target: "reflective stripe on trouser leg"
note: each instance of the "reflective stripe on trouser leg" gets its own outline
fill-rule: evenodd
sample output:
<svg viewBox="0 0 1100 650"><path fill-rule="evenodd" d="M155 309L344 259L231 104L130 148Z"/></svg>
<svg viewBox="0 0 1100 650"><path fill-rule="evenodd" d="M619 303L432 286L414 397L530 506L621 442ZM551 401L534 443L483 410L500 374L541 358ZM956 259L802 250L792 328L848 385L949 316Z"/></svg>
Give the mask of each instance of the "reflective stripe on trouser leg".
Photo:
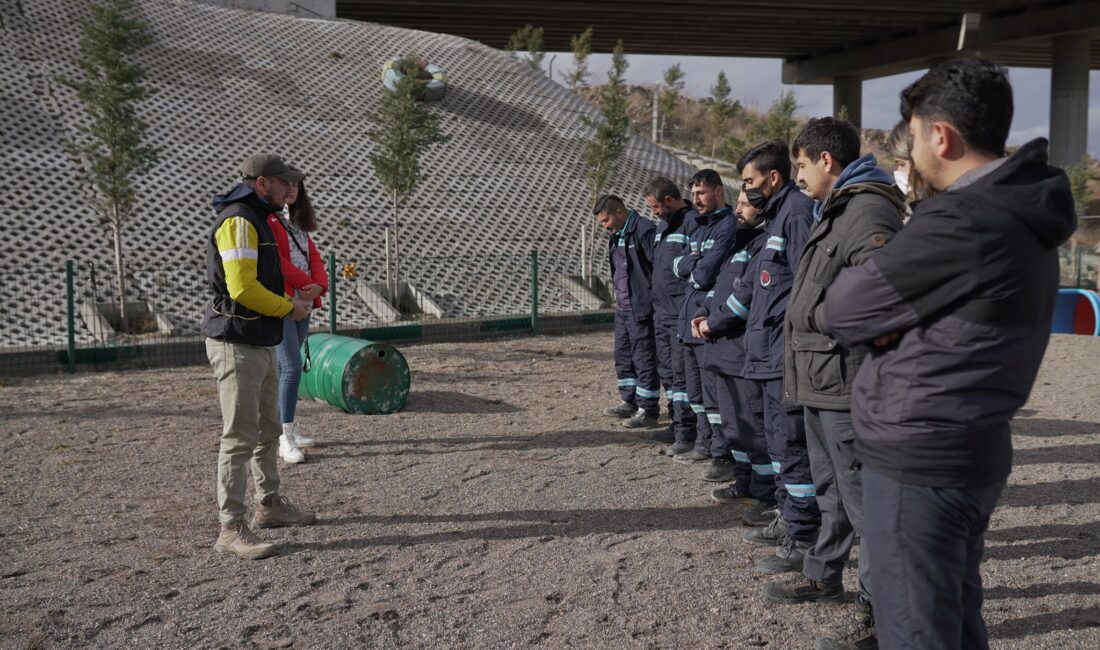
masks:
<svg viewBox="0 0 1100 650"><path fill-rule="evenodd" d="M720 414L722 418L722 428L715 434L714 439L721 437L726 449L725 453L729 454L734 462L735 482L740 485L743 492L751 494L751 467L748 453L738 445L736 432L737 422L737 404L735 378L726 375L716 374L714 385ZM712 452L716 449L712 440Z"/></svg>
<svg viewBox="0 0 1100 650"><path fill-rule="evenodd" d="M678 337L673 329L671 356L674 379L678 388L677 394L674 398L674 406L679 418L675 430L676 442L681 443L694 443L697 433L697 424L695 415L691 408L687 390L686 377L686 366L687 348Z"/></svg>
<svg viewBox="0 0 1100 650"><path fill-rule="evenodd" d="M675 375L672 364L672 347L676 341L675 326L661 324L655 315L654 322L655 345L657 365L657 370L661 385L664 390L667 408L675 430L678 420L678 411L675 405L675 394L683 390L675 382Z"/></svg>
<svg viewBox="0 0 1100 650"><path fill-rule="evenodd" d="M796 407L782 403L782 378L763 381L765 427L769 452L773 462L778 464L778 476L787 495L780 503L781 513L787 524L789 535L796 540L805 541L813 539L820 524L820 513L815 500L816 492L811 471L806 443L802 407Z"/></svg>
<svg viewBox="0 0 1100 650"><path fill-rule="evenodd" d="M654 325L651 317L641 321L630 319L627 324L630 336L632 362L637 378L635 390L635 400L638 406L654 417L659 416L660 382L657 365Z"/></svg>
<svg viewBox="0 0 1100 650"><path fill-rule="evenodd" d="M745 450L752 471L749 492L755 498L770 501L776 501L776 474L768 451L763 410L763 388L760 382L735 376L734 383L736 401L735 444Z"/></svg>
<svg viewBox="0 0 1100 650"><path fill-rule="evenodd" d="M730 441L726 438L725 428L727 424L722 415L719 404L718 389L719 378L716 372L703 368L702 373L704 393L704 405L711 430L710 445L701 451L708 454L713 458L724 458L730 455ZM704 359L706 353L704 348Z"/></svg>
<svg viewBox="0 0 1100 650"><path fill-rule="evenodd" d="M630 312L616 311L615 320L614 354L615 370L619 395L622 401L631 404L635 404L635 387L638 382L631 352L632 344L627 322L630 318Z"/></svg>
<svg viewBox="0 0 1100 650"><path fill-rule="evenodd" d="M702 345L684 345L685 370L686 374L685 381L689 402L693 411L696 428L695 449L700 452L709 454L711 431L706 415L704 403L704 389L700 359L702 355Z"/></svg>

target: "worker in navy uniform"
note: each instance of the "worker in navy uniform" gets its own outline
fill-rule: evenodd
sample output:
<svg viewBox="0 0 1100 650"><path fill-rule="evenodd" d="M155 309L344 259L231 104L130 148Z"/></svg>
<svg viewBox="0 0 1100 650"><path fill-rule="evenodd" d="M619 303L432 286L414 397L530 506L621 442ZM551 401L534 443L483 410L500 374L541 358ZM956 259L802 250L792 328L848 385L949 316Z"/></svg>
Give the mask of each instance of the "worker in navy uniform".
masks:
<svg viewBox="0 0 1100 650"><path fill-rule="evenodd" d="M746 358L742 376L760 383L763 392L765 433L769 453L777 479L777 512L757 513L761 519L770 519L765 526L746 532L743 537L748 541L776 548L775 553L758 561L755 568L766 573L801 571L804 555L817 538L820 520L806 440L802 408L783 401L784 346L784 319L798 261L813 225L813 200L799 191L790 179L791 163L789 149L784 141L778 140L757 145L738 161L747 202L762 211L766 223L764 247L751 261L747 272L754 282L744 338Z"/></svg>
<svg viewBox="0 0 1100 650"><path fill-rule="evenodd" d="M717 407L713 373L705 370L704 339L692 335L691 322L714 283L736 240L737 220L730 206L725 204L725 189L720 175L713 170L705 169L696 173L691 180L692 201L700 215L697 220L698 226L689 239L690 254L674 260L673 272L688 282L679 322L679 334L686 348L685 378L690 407L696 416L697 435L693 445L680 451L673 444L674 460L683 463L712 461L711 444L714 428L722 426ZM709 414L706 409L707 403L715 406ZM724 469L713 464L709 470Z"/></svg>
<svg viewBox="0 0 1100 650"><path fill-rule="evenodd" d="M597 199L593 211L601 226L611 234L609 241L609 260L616 303L615 324L615 365L621 404L606 410L606 415L623 418L623 427L636 428L656 426L659 414L660 385L657 370L651 286L655 225L632 209L628 210L621 198L613 195L603 195Z"/></svg>
<svg viewBox="0 0 1100 650"><path fill-rule="evenodd" d="M762 390L759 383L742 377L745 355L743 338L753 284L747 273L750 261L763 247L767 237L762 237L764 222L759 210L748 203L746 193L739 195L736 212L738 220L737 242L734 251L718 276L713 296L708 298L692 323L694 334L706 340L706 367L715 373L715 391L723 427L713 435L712 452L716 459L725 458L734 478L729 486L713 490L710 498L721 503L739 502L748 505L769 504L774 509L775 491L774 471L768 454L764 431Z"/></svg>
<svg viewBox="0 0 1100 650"><path fill-rule="evenodd" d="M672 423L671 430L659 430L652 436L655 441L668 444L681 440L693 444L696 436L695 418L688 401L685 383L684 347L678 335L678 320L686 288L686 282L672 272L673 260L689 253L689 237L697 222L698 212L683 198L677 185L667 178L657 176L645 189L645 200L653 215L658 218L654 240L652 290L658 371L664 389Z"/></svg>

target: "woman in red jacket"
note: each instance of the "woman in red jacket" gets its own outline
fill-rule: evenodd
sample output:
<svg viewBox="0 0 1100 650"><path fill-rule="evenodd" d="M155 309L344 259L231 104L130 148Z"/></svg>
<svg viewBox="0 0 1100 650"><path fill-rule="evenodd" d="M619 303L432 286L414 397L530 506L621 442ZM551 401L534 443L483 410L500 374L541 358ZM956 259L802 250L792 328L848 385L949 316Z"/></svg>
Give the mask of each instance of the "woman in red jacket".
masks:
<svg viewBox="0 0 1100 650"><path fill-rule="evenodd" d="M268 220L277 241L282 263L286 294L311 302L314 309L322 307L320 297L326 293L329 284L322 259L309 233L317 230L316 216L303 182L291 186L287 199L287 215L276 213L269 215ZM279 400L283 431L280 441L280 455L286 463L300 463L306 460L300 448L314 446L314 441L299 432L294 420L302 369L301 346L307 336L310 319L309 315L303 320L284 319L284 339L276 349L280 367L280 389Z"/></svg>

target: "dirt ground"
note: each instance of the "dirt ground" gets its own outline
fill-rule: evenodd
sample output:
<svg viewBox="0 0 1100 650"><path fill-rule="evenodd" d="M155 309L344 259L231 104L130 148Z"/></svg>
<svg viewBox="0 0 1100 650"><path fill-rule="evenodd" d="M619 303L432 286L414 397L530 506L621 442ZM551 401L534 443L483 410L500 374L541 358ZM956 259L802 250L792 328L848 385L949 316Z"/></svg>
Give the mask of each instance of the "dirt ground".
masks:
<svg viewBox="0 0 1100 650"><path fill-rule="evenodd" d="M579 335L410 346L402 349L413 370L413 389L406 410L392 416L349 416L321 403L303 403L299 422L321 442L304 465L283 468L283 493L318 512L317 526L260 532L281 547L277 557L245 562L215 553L214 473L220 418L212 375L206 367L9 380L0 391L0 647L407 647L810 648L814 631L849 620L852 605L773 606L761 599L765 577L750 568L768 549L743 543L737 521L743 507L712 504L699 467L682 466L658 455L658 446L599 414L615 397L609 331ZM1100 648L1100 338L1055 336L1031 401L1015 421L1015 469L987 536L985 616L996 648ZM854 566L845 575L849 593L855 588Z"/></svg>

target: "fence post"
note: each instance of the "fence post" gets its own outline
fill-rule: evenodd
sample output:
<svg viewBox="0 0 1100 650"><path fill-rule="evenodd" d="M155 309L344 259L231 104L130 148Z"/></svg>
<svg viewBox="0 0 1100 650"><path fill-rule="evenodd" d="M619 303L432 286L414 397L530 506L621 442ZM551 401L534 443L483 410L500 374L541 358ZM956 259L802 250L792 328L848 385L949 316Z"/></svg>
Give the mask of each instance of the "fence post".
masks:
<svg viewBox="0 0 1100 650"><path fill-rule="evenodd" d="M329 330L330 334L336 334L337 324L337 285L336 268L335 253L330 252L329 257L329 293L330 315Z"/></svg>
<svg viewBox="0 0 1100 650"><path fill-rule="evenodd" d="M67 354L68 372L71 374L75 373L75 316L74 293L74 283L73 279L74 273L73 264L72 260L67 260L65 265L66 275L67 342Z"/></svg>
<svg viewBox="0 0 1100 650"><path fill-rule="evenodd" d="M532 333L537 333L538 311L538 255L537 250L532 249L530 253L530 269L531 303L530 326Z"/></svg>

